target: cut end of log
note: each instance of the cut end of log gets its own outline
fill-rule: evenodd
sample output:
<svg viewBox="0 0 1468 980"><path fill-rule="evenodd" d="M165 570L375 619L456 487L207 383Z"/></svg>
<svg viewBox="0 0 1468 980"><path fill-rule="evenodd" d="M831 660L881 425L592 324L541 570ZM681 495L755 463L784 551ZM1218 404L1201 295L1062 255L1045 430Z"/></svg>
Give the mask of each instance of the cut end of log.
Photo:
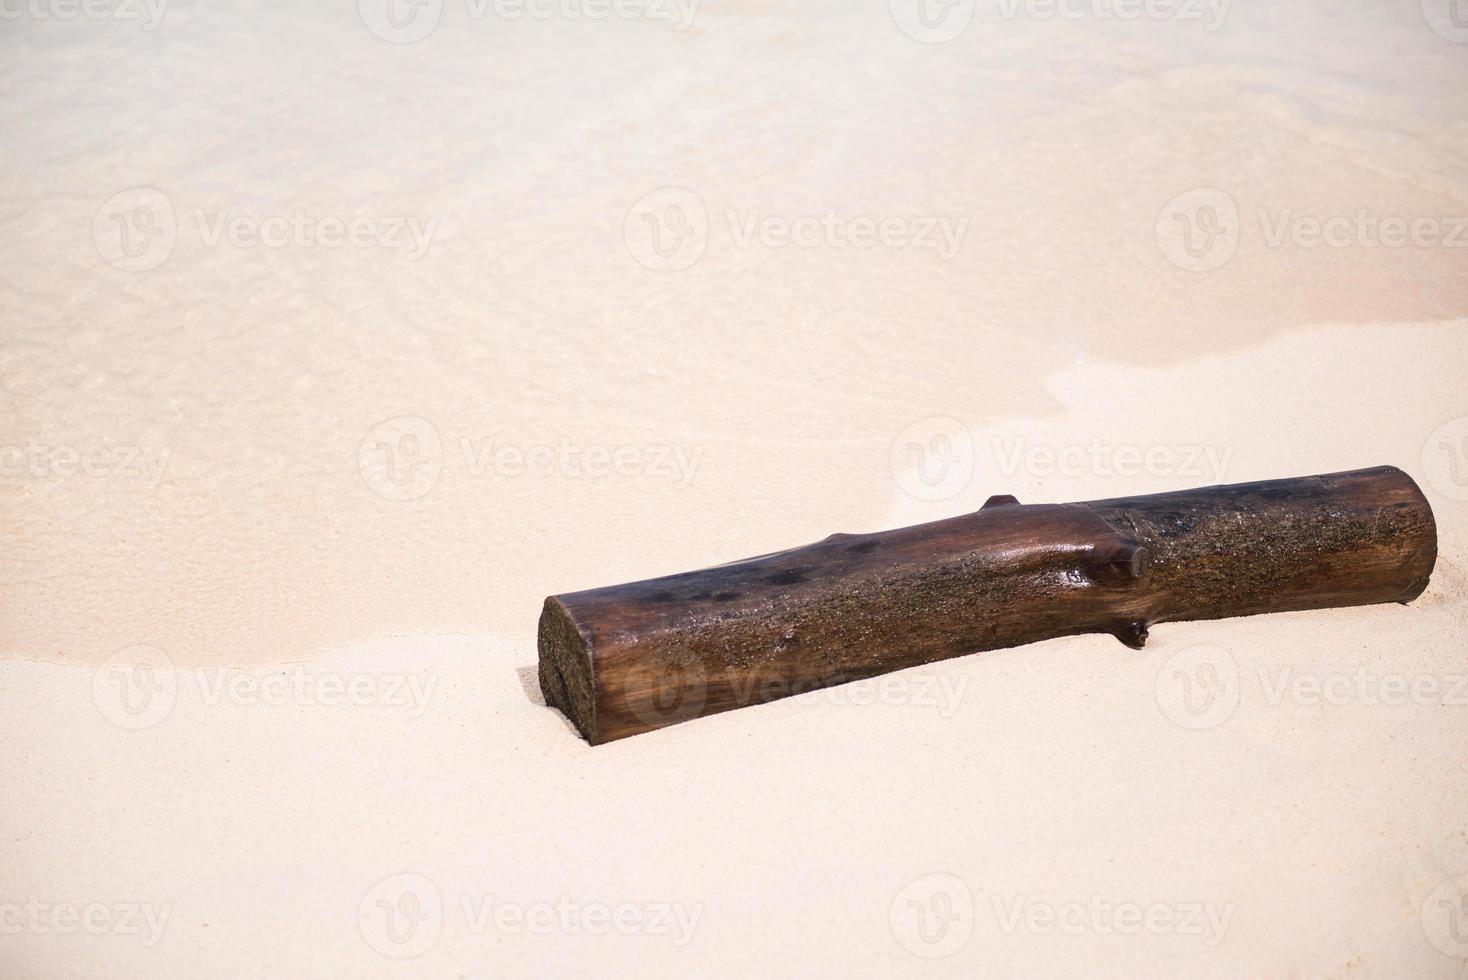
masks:
<svg viewBox="0 0 1468 980"><path fill-rule="evenodd" d="M553 596L545 602L538 629L539 683L547 704L561 711L575 726L584 739L595 743L595 701L593 689L593 672L588 640L581 634L563 604Z"/></svg>

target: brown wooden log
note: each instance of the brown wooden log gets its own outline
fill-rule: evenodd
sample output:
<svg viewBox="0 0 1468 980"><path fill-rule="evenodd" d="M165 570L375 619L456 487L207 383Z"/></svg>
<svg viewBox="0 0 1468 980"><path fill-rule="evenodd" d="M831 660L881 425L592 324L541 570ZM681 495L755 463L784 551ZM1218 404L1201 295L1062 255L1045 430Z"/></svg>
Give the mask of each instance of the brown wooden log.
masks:
<svg viewBox="0 0 1468 980"><path fill-rule="evenodd" d="M873 534L836 534L816 544L694 572L547 598L539 625L539 678L547 703L563 711L587 740L595 745L708 714L959 655L1080 633L1107 632L1140 649L1154 623L1409 600L1423 592L1436 560L1436 528L1430 505L1411 477L1392 466L1359 471L1072 504L1020 506L1012 497L993 497L975 514Z"/></svg>

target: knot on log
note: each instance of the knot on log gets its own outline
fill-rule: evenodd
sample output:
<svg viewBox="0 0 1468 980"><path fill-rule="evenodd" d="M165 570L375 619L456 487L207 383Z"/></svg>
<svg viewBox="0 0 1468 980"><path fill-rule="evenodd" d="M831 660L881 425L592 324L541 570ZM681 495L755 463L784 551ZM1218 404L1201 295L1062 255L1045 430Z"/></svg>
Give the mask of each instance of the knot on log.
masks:
<svg viewBox="0 0 1468 980"><path fill-rule="evenodd" d="M1152 558L1150 550L1133 539L1117 536L1094 545L1086 560L1086 569L1095 580L1112 585L1129 585L1143 578L1151 566Z"/></svg>

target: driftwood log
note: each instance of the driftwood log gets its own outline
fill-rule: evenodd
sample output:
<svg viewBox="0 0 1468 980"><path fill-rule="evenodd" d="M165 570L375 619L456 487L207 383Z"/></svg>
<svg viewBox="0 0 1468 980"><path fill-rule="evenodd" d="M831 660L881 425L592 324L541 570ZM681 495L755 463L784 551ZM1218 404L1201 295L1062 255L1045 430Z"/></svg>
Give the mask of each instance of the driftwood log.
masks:
<svg viewBox="0 0 1468 980"><path fill-rule="evenodd" d="M994 497L972 514L883 533L833 535L820 543L698 571L547 598L539 624L539 680L548 704L561 710L589 742L598 744L698 717L945 658L1080 633L1106 632L1139 649L1155 623L1412 600L1424 591L1436 560L1436 527L1428 501L1410 477L1392 466L1343 473L1072 504L1021 505L1011 497Z"/></svg>

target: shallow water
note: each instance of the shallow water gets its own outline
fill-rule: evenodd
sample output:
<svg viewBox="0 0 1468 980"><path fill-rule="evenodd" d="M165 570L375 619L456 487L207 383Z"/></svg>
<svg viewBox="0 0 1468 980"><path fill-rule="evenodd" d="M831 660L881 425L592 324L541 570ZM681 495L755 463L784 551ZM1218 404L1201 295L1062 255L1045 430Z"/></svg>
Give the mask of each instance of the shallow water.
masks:
<svg viewBox="0 0 1468 980"><path fill-rule="evenodd" d="M1407 2L1343 14L1326 5L1227 6L1223 21L1036 18L985 5L949 44L916 43L880 8L705 3L688 31L648 21L506 21L451 3L427 38L401 46L377 39L349 4L262 18L242 5L169 6L159 25L24 18L5 37L0 107L8 158L0 205L8 261L0 279L0 505L6 518L0 656L92 663L144 642L186 663L294 661L377 635L523 630L545 594L693 567L978 503L991 492L1031 493L1026 473L989 458L990 427L1077 443L1231 447L1229 480L1401 461L1460 406L1468 247L1311 244L1308 221L1366 219L1442 220L1468 212L1468 132L1459 110L1465 50L1436 36ZM953 418L977 434L962 495L903 489L911 447L941 436L931 418ZM1157 478L1101 479L1093 466L1042 483L1047 499L1074 499L1199 483L1177 458ZM337 245L357 218L367 245Z"/></svg>

